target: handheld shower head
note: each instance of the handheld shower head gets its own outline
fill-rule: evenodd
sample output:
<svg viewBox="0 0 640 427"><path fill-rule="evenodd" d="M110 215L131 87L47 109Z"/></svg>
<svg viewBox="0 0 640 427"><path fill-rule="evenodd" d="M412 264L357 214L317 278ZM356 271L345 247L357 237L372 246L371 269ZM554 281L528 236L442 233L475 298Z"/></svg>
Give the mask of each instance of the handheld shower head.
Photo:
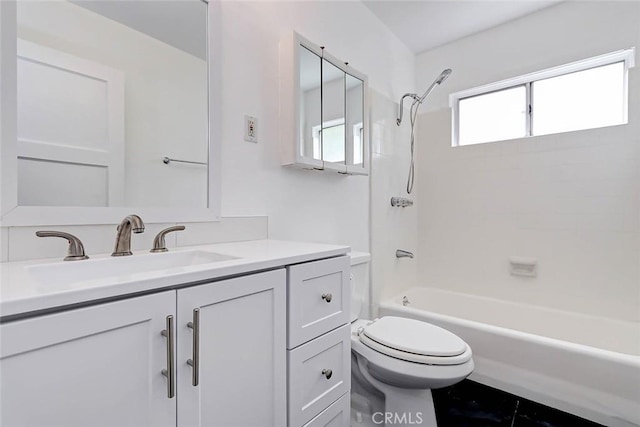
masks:
<svg viewBox="0 0 640 427"><path fill-rule="evenodd" d="M452 71L451 69L446 69L442 71L442 72L438 77L436 80L437 85L438 84L440 84L443 82L448 78Z"/></svg>
<svg viewBox="0 0 640 427"><path fill-rule="evenodd" d="M417 102L422 103L427 96L434 90L436 86L441 84L443 82L448 78L452 71L451 69L446 69L441 72L441 73L425 92L419 99Z"/></svg>
<svg viewBox="0 0 640 427"><path fill-rule="evenodd" d="M395 122L399 126L401 125L403 114L403 102L406 97L409 97L413 99L413 104L412 102L410 112L411 126L411 158L407 183L407 193L410 195L413 189L414 177L414 146L415 140L414 127L419 107L429 94L434 90L436 86L441 84L449 77L453 70L447 68L441 72L439 76L435 80L429 87L421 97L413 93L407 93L401 98L399 106L399 115Z"/></svg>
<svg viewBox="0 0 640 427"><path fill-rule="evenodd" d="M421 104L428 95L433 91L435 87L443 82L448 78L452 71L451 69L444 69L441 73L436 79L429 87L421 97L418 97L418 95L413 93L408 93L403 96L400 101L399 108L399 115L396 121L397 125L400 126L403 116L403 103L405 98L409 97L413 99L412 109L415 104Z"/></svg>

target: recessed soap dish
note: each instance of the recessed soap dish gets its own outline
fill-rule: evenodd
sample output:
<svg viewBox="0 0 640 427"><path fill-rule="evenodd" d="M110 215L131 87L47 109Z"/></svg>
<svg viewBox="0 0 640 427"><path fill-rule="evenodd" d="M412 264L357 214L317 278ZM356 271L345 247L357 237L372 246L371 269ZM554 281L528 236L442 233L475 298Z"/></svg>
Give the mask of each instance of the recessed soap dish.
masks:
<svg viewBox="0 0 640 427"><path fill-rule="evenodd" d="M509 257L510 271L511 275L515 276L530 277L537 277L538 270L537 267L538 263L537 259L533 258L517 257Z"/></svg>

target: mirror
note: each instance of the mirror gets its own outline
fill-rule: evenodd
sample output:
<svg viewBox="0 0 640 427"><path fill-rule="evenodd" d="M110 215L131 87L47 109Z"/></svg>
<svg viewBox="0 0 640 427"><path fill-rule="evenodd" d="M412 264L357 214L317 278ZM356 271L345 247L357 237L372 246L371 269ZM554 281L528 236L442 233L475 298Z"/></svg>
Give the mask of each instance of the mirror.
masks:
<svg viewBox="0 0 640 427"><path fill-rule="evenodd" d="M361 169L365 167L364 126L364 81L348 74L346 74L346 152L347 164Z"/></svg>
<svg viewBox="0 0 640 427"><path fill-rule="evenodd" d="M322 63L322 126L317 129L318 138L315 136L316 132L314 132L314 151L317 144L319 150L321 149L322 157L325 167L332 169L334 165L338 168L346 164L345 121L345 79L346 73L325 58L323 58ZM340 170L344 170L343 166Z"/></svg>
<svg viewBox="0 0 640 427"><path fill-rule="evenodd" d="M298 45L300 62L299 69L300 88L299 93L300 101L299 125L300 133L299 137L300 143L299 149L301 157L311 158L315 160L322 160L322 156L320 144L316 134L321 125L322 120L321 109L321 57L310 50L301 45Z"/></svg>
<svg viewBox="0 0 640 427"><path fill-rule="evenodd" d="M207 208L208 195L208 165L207 4L200 0L136 1L73 1L55 0L38 2L22 1L17 3L17 195L18 206L29 206Z"/></svg>

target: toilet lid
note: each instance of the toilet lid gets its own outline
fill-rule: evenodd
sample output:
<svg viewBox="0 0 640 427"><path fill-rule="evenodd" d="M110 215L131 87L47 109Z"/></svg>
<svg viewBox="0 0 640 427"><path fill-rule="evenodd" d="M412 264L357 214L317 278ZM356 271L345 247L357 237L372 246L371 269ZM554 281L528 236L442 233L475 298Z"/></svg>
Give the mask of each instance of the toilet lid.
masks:
<svg viewBox="0 0 640 427"><path fill-rule="evenodd" d="M381 318L364 328L362 334L373 341L400 352L410 353L423 356L448 357L461 355L467 351L468 347L464 341L452 333L440 327L424 322L412 319L389 316Z"/></svg>

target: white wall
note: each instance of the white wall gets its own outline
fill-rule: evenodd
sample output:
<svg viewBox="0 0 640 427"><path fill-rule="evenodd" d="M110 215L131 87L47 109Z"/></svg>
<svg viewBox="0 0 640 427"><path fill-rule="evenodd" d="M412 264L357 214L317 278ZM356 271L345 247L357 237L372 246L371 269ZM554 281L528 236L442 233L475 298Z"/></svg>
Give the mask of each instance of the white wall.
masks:
<svg viewBox="0 0 640 427"><path fill-rule="evenodd" d="M451 117L447 98L449 93L518 75L633 46L640 48L640 2L566 2L417 56L418 87L425 87L446 66L454 70L441 91L435 91L426 107L432 111L419 117L419 154L418 171L420 188L418 285L435 287L620 319L640 321L640 66L631 70L629 84L629 125L620 126L456 148L451 148ZM509 276L508 256L534 257L539 260L539 276L533 280Z"/></svg>
<svg viewBox="0 0 640 427"><path fill-rule="evenodd" d="M356 69L368 75L370 87L389 97L395 98L413 87L414 57L361 2L287 2L271 1L249 2L223 1L221 5L223 107L222 150L222 212L224 216L269 215L269 236L274 238L350 244L354 249L369 251L369 177L345 176L335 173L297 170L280 166L278 131L278 63L278 45L280 38L294 30L318 45L323 45L332 55L348 62ZM243 142L243 114L249 114L258 117L258 144Z"/></svg>

